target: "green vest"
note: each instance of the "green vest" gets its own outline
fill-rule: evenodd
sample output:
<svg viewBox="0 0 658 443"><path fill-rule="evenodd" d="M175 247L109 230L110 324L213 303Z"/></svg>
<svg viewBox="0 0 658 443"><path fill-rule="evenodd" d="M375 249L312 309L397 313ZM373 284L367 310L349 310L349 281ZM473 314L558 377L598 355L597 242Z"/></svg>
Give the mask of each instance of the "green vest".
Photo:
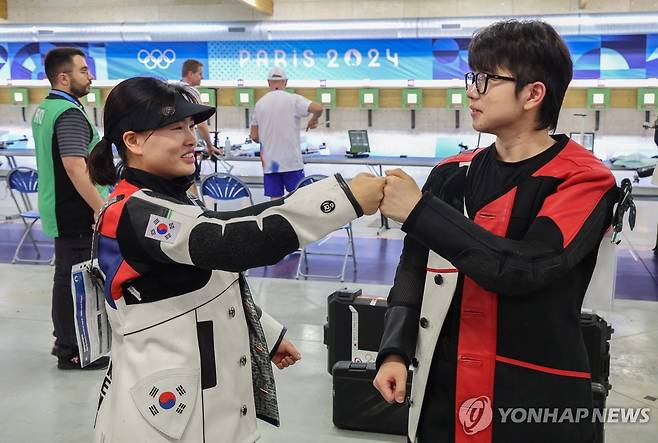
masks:
<svg viewBox="0 0 658 443"><path fill-rule="evenodd" d="M53 161L53 139L55 128L55 123L62 113L72 108L79 109L77 105L65 99L45 99L36 110L32 119L32 129L35 146L38 175L38 202L43 232L52 237L59 237L59 231L57 224L55 207L56 203L55 188L55 177ZM92 131L92 139L88 146L89 153L100 139L95 126L86 113L82 112L87 120ZM103 200L107 198L109 188L105 186L96 186Z"/></svg>

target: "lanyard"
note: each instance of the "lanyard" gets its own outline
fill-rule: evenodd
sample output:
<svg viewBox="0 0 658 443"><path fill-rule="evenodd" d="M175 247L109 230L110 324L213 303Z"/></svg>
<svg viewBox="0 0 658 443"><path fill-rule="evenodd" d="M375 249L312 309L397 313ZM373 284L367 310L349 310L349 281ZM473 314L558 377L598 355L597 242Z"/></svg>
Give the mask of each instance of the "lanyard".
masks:
<svg viewBox="0 0 658 443"><path fill-rule="evenodd" d="M83 106L81 104L78 100L71 95L63 91L59 90L54 90L54 89L50 91L50 94L58 95L58 96L62 97L70 102L74 104L84 113L86 113Z"/></svg>

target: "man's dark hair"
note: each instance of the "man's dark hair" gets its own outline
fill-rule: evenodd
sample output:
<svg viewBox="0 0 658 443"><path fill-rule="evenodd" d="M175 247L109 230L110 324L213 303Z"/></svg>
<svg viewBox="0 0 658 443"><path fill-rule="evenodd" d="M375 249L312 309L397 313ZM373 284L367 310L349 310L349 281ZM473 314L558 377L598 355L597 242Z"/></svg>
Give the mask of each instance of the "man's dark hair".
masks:
<svg viewBox="0 0 658 443"><path fill-rule="evenodd" d="M204 66L203 65L200 61L193 59L188 59L183 63L182 70L182 76L183 78L190 72L196 73L200 67Z"/></svg>
<svg viewBox="0 0 658 443"><path fill-rule="evenodd" d="M477 32L470 43L468 55L470 68L480 72L495 73L499 69L506 69L517 79L516 86L517 95L527 84L538 81L546 85L546 95L540 107L538 129L555 129L565 94L573 75L573 67L569 51L565 43L552 26L540 21L523 21L510 20L495 23Z"/></svg>
<svg viewBox="0 0 658 443"><path fill-rule="evenodd" d="M57 76L61 73L73 69L73 58L77 55L85 57L85 53L81 49L70 47L59 47L51 50L46 54L44 62L46 76L53 86L56 82Z"/></svg>

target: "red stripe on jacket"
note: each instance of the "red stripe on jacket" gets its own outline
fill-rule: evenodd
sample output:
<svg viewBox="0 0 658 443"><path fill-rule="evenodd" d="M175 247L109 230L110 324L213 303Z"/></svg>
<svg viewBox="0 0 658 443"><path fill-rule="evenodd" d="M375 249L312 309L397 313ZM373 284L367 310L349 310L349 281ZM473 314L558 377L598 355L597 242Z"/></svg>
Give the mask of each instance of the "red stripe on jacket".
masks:
<svg viewBox="0 0 658 443"><path fill-rule="evenodd" d="M571 139L560 153L534 173L534 177L547 176L562 180L555 193L546 198L537 217L548 217L555 223L562 233L564 249L570 244L603 197L616 183L614 176L606 166L590 152Z"/></svg>
<svg viewBox="0 0 658 443"><path fill-rule="evenodd" d="M569 377L591 379L591 374L587 372L564 370L548 367L518 360L505 357L499 355L495 357L497 361L508 364L526 368L541 372L557 375Z"/></svg>
<svg viewBox="0 0 658 443"><path fill-rule="evenodd" d="M490 443L492 439L492 430L495 368L496 362L497 340L498 295L481 287L470 278L465 275L462 295L460 325L458 342L457 361L455 419L455 443ZM516 195L516 187L506 194L484 206L475 216L475 223L498 236L506 235ZM477 420L473 415L474 411L478 414L487 414Z"/></svg>
<svg viewBox="0 0 658 443"><path fill-rule="evenodd" d="M103 219L100 228L100 233L105 236L116 240L116 232L120 217L123 211L125 205L130 196L139 190L140 188L129 183L125 180L121 180L109 196L108 199L109 200L119 195L124 195L124 198L108 207L103 216Z"/></svg>
<svg viewBox="0 0 658 443"><path fill-rule="evenodd" d="M104 214L100 229L101 236L102 235L116 240L116 234L119 221L126 203L131 195L141 189L129 183L125 180L121 180L107 199L111 199L119 195L124 195L123 199L108 207ZM123 258L116 273L110 284L110 292L113 299L118 301L123 295L123 290L122 286L125 282L136 278L142 275L135 271Z"/></svg>
<svg viewBox="0 0 658 443"><path fill-rule="evenodd" d="M454 163L471 162L476 155L483 151L484 148L478 148L474 149L461 152L458 154L444 159L439 162L438 166L446 165L447 164Z"/></svg>

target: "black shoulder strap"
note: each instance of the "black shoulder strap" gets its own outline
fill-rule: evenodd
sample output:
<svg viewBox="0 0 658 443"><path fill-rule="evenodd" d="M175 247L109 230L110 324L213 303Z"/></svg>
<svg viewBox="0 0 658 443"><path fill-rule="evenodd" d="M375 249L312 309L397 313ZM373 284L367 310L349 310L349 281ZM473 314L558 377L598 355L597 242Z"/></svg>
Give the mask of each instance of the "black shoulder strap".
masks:
<svg viewBox="0 0 658 443"><path fill-rule="evenodd" d="M623 217L628 210L629 214L628 221L630 229L633 230L635 225L636 217L636 207L632 195L632 185L629 179L626 178L622 180L619 190L618 204L617 205L613 216L612 225L614 231L612 240L614 244L619 244L621 240L617 239L623 228Z"/></svg>

